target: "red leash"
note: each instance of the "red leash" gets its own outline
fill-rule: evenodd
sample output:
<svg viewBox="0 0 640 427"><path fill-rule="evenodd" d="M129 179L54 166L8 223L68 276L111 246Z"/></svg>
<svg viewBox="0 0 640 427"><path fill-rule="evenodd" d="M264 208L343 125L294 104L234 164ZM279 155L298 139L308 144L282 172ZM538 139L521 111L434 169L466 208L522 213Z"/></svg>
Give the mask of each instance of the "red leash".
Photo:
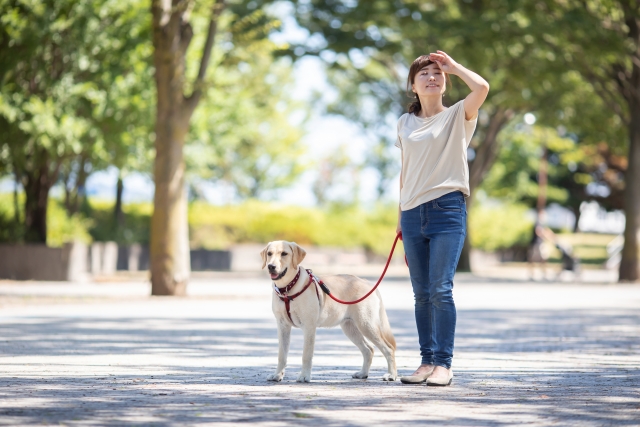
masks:
<svg viewBox="0 0 640 427"><path fill-rule="evenodd" d="M331 294L331 292L325 284L320 280L314 276L309 272L312 279L316 281L324 292L331 298L335 301L339 303L349 305L358 303L362 301L372 294L376 289L379 285L383 279L385 275L391 260L398 240L402 240L402 234L400 231L396 236L385 266L383 271L380 277L377 282L371 290L365 295L359 299L352 301L344 301L337 298ZM407 262L408 267L408 263L405 255L405 262Z"/></svg>

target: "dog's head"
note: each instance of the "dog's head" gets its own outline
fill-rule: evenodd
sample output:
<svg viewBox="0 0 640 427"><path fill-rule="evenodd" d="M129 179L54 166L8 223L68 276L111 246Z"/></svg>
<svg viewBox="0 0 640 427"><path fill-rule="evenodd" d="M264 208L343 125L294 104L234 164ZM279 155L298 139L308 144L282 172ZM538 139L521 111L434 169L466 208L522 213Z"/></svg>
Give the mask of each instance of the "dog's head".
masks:
<svg viewBox="0 0 640 427"><path fill-rule="evenodd" d="M303 249L294 242L278 241L267 243L267 246L261 251L261 255L263 262L262 268L268 267L269 274L273 281L281 280L287 273L296 272L299 265L305 257L306 253Z"/></svg>

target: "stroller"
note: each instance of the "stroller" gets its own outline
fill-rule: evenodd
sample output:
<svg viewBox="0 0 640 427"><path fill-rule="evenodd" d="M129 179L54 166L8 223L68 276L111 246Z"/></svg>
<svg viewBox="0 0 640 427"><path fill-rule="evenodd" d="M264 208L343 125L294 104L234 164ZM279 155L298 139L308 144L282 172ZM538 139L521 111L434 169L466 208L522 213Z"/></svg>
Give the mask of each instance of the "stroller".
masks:
<svg viewBox="0 0 640 427"><path fill-rule="evenodd" d="M561 255L561 269L556 277L558 280L564 271L569 271L573 272L574 276L574 281L580 280L581 272L581 268L580 261L577 257L573 256L573 252L572 247L556 242L555 247L560 251Z"/></svg>

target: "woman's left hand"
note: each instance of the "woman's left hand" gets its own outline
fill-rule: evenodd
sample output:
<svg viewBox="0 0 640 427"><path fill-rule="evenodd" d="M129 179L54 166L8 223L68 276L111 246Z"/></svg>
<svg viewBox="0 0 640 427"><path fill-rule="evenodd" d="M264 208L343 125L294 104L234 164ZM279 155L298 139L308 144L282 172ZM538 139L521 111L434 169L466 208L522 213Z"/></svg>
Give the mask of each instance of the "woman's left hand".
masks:
<svg viewBox="0 0 640 427"><path fill-rule="evenodd" d="M443 51L437 50L436 53L430 53L428 58L432 61L436 62L442 71L447 73L454 74L459 64L453 60L448 54Z"/></svg>

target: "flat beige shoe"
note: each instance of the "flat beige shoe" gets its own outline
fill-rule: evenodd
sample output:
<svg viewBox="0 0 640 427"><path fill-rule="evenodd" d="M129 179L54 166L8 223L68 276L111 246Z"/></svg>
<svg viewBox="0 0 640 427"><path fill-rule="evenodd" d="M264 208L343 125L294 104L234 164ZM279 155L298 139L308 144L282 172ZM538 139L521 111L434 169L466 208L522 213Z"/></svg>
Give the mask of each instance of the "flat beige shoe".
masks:
<svg viewBox="0 0 640 427"><path fill-rule="evenodd" d="M433 372L434 368L429 370L428 370L421 374L416 375L404 376L400 378L400 381L405 384L418 384L423 383L428 380L427 379Z"/></svg>
<svg viewBox="0 0 640 427"><path fill-rule="evenodd" d="M448 386L452 383L453 373L452 369L448 369L448 374L447 376L443 376L435 377L433 375L428 377L426 381L428 386Z"/></svg>

